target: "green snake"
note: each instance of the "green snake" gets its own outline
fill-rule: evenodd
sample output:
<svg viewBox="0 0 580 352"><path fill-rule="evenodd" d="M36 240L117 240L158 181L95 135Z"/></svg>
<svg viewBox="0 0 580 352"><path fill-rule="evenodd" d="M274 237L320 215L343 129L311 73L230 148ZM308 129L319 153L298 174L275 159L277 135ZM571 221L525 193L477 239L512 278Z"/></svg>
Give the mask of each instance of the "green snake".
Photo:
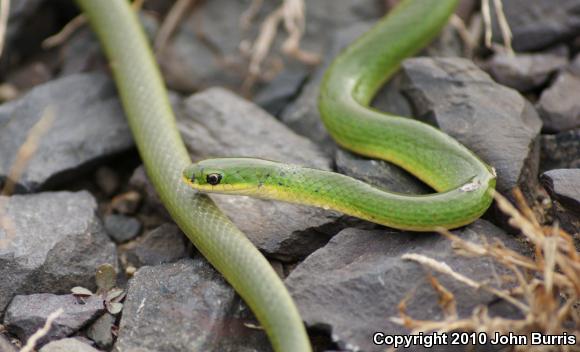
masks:
<svg viewBox="0 0 580 352"><path fill-rule="evenodd" d="M394 116L370 108L369 103L382 84L398 67L402 59L411 55L430 41L439 31L458 1L421 0L403 2L385 18L337 57L327 71L322 83L319 104L320 113L327 130L340 146L367 157L384 159L402 167L438 192L430 195L414 196L393 193L340 174L303 167L250 158L228 158L204 160L185 169L184 179L192 188L205 192L247 195L267 199L272 199L332 209L390 227L416 231L432 231L439 227L454 228L471 223L485 212L492 200L490 189L494 188L496 179L495 172L474 154L454 139L431 126L412 119Z"/></svg>
<svg viewBox="0 0 580 352"><path fill-rule="evenodd" d="M425 231L441 226L450 228L469 223L482 214L492 201L488 191L495 186L495 172L467 149L451 138L432 127L413 120L392 116L373 110L367 106L375 92L398 67L401 61L423 47L438 33L456 6L457 0L406 0L338 57L327 72L321 88L320 107L322 117L330 133L340 145L363 155L388 160L408 170L440 193L424 196L405 196L382 191L341 175L254 159L227 159L207 160L193 166L179 134L162 79L149 45L134 13L126 0L76 0L94 29L108 58L123 106L138 149L150 179L171 216L196 247L227 280L247 303L265 330L276 352L311 352L309 339L297 309L283 283L264 257L206 195L191 189L192 185L206 191L249 193L262 197L273 197L331 208L394 227ZM352 191L342 191L343 184Z"/></svg>

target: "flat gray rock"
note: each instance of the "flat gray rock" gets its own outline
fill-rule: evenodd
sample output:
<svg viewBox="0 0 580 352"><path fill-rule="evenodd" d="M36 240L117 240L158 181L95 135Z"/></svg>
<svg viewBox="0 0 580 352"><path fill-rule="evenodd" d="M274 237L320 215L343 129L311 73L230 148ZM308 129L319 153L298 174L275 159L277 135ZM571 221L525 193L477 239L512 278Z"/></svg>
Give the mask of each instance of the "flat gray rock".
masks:
<svg viewBox="0 0 580 352"><path fill-rule="evenodd" d="M101 348L108 349L112 346L114 341L113 330L114 325L116 320L115 316L107 312L98 318L87 328L86 333L87 337L92 340L95 344Z"/></svg>
<svg viewBox="0 0 580 352"><path fill-rule="evenodd" d="M130 261L137 267L148 265L158 265L164 263L170 263L186 257L190 254L188 248L189 241L176 225L167 223L162 225L147 233L136 241L133 248L129 250L128 255Z"/></svg>
<svg viewBox="0 0 580 352"><path fill-rule="evenodd" d="M580 101L576 95L571 92L580 92L580 71L576 74L570 71L565 71L558 74L552 85L543 91L537 104L538 110L544 123L544 129L548 132L559 132L580 127Z"/></svg>
<svg viewBox="0 0 580 352"><path fill-rule="evenodd" d="M503 8L512 32L513 39L512 44L516 51L529 51L542 49L554 44L573 38L580 33L580 2L577 0L502 0ZM497 21L497 16L492 12L493 24L494 42L502 43L501 34Z"/></svg>
<svg viewBox="0 0 580 352"><path fill-rule="evenodd" d="M580 153L578 152L580 149L580 129L575 129L552 135L541 135L541 161L540 165L542 171L565 168L580 168Z"/></svg>
<svg viewBox="0 0 580 352"><path fill-rule="evenodd" d="M494 274L506 272L499 265L486 259L462 257L453 251L450 241L438 234L397 232L392 230L379 230L369 231L350 228L344 230L330 240L326 246L316 251L294 269L285 281L307 325L328 331L340 348L356 351L374 352L385 351L386 346L375 346L372 341L373 332L380 331L390 334L408 334L405 328L390 321L391 317L398 317L398 304L409 295L413 296L407 303L407 313L415 319L441 320L444 316L438 303L439 296L428 281L427 270L415 262L402 260L401 256L408 253L420 254L446 263L454 270L478 282L488 281L495 282ZM433 273L442 284L455 295L459 317L468 317L477 305L487 305L494 314L510 314L503 304L494 303L497 299L489 294L472 289L445 276ZM484 238L489 242L500 240L510 247L517 247L517 240L493 225L483 220L478 220L474 224L454 232L464 240L480 242ZM427 350L440 351L450 350L445 346Z"/></svg>
<svg viewBox="0 0 580 352"><path fill-rule="evenodd" d="M496 81L501 84L515 89L521 92L526 92L538 88L545 84L554 72L564 67L568 64L568 51L566 47L558 47L557 49L545 52L533 53L518 53L514 55L502 52L494 54L489 61L485 63L485 68Z"/></svg>
<svg viewBox="0 0 580 352"><path fill-rule="evenodd" d="M551 196L580 217L580 169L556 169L545 172L539 177Z"/></svg>
<svg viewBox="0 0 580 352"><path fill-rule="evenodd" d="M39 352L92 352L98 352L100 351L87 344L77 339L73 338L67 338L51 342L42 347Z"/></svg>
<svg viewBox="0 0 580 352"><path fill-rule="evenodd" d="M104 300L98 296L92 296L84 298L80 298L73 295L34 294L32 295L21 295L14 297L7 309L4 318L4 323L9 331L19 337L20 341L26 341L38 330L43 327L49 315L59 309L63 310L62 314L55 319L48 333L38 341L37 346L45 344L49 341L69 336L78 331L96 318L105 311Z"/></svg>
<svg viewBox="0 0 580 352"><path fill-rule="evenodd" d="M75 176L98 159L119 153L133 147L133 141L112 81L104 74L79 74L52 81L36 87L19 99L0 106L0 183L4 181L16 157L17 152L24 142L30 130L45 113L47 109L52 109L55 117L54 122L43 134L35 152L31 158L18 182L19 191L35 191L41 188L47 188L60 183Z"/></svg>
<svg viewBox="0 0 580 352"><path fill-rule="evenodd" d="M204 259L192 259L186 259L175 263L141 268L130 281L120 324L119 335L114 351L167 352L195 351L220 352L262 352L271 351L264 331L247 328L237 314L239 299L231 288L224 280Z"/></svg>
<svg viewBox="0 0 580 352"><path fill-rule="evenodd" d="M96 215L97 206L93 197L87 191L75 192L50 192L31 195L18 195L8 198L0 196L0 203L4 203L5 216L1 219L0 230L0 312L2 312L14 295L42 292L55 293L69 292L73 286L95 287L94 275L97 268L102 264L108 263L117 266L117 259L115 246L109 239Z"/></svg>
<svg viewBox="0 0 580 352"><path fill-rule="evenodd" d="M185 101L183 113L178 122L178 126L194 161L214 157L254 157L296 164L330 171L331 162L314 143L303 137L296 134L257 106L224 89L213 88L201 93L193 95ZM326 242L330 236L338 231L336 221L338 217L337 213L311 207L244 197L213 195L211 196L241 230L247 234L251 241L268 254L282 260L293 260L305 256Z"/></svg>
<svg viewBox="0 0 580 352"><path fill-rule="evenodd" d="M539 150L537 141L541 127L541 121L533 106L515 90L497 84L484 72L467 59L455 58L415 58L406 60L402 65L405 81L403 90L413 103L418 118L439 128L459 141L473 151L486 162L496 168L498 176L497 189L501 192L508 192L517 186L530 193L537 176Z"/></svg>

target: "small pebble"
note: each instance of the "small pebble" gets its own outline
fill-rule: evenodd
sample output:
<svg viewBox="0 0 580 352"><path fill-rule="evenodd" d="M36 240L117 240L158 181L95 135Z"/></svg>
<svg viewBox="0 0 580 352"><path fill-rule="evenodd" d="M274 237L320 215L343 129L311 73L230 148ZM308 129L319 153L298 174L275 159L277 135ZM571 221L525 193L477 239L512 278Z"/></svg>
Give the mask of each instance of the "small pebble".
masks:
<svg viewBox="0 0 580 352"><path fill-rule="evenodd" d="M142 227L140 222L136 218L118 214L111 214L106 216L104 222L106 230L109 235L115 242L120 243L126 242L136 237L140 232Z"/></svg>

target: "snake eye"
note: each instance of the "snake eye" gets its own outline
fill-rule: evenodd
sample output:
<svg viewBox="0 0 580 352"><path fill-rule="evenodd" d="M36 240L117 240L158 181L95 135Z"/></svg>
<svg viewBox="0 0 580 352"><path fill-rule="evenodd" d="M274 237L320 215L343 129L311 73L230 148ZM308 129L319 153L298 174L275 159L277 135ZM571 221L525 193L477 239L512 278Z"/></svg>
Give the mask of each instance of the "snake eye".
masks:
<svg viewBox="0 0 580 352"><path fill-rule="evenodd" d="M206 180L208 184L213 185L215 185L219 184L222 178L222 175L217 173L211 173L206 176Z"/></svg>

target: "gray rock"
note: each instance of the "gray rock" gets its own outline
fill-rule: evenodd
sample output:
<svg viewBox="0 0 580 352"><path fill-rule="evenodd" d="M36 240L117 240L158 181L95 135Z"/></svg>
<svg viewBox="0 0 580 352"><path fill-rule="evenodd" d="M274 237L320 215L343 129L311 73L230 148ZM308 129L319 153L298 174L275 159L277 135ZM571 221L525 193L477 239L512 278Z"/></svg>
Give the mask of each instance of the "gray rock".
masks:
<svg viewBox="0 0 580 352"><path fill-rule="evenodd" d="M15 345L11 343L10 339L6 336L4 334L0 333L0 351L5 352L18 352L18 351Z"/></svg>
<svg viewBox="0 0 580 352"><path fill-rule="evenodd" d="M49 315L59 309L63 310L62 314L54 320L51 328L47 334L39 340L38 345L43 345L49 341L69 336L78 331L92 321L105 310L103 299L97 296L92 296L85 298L79 298L72 295L35 294L24 296L16 296L9 305L4 318L4 323L9 331L19 337L21 341L25 341L45 324L45 322Z"/></svg>
<svg viewBox="0 0 580 352"><path fill-rule="evenodd" d="M454 270L478 282L488 281L496 283L494 274L507 272L497 264L485 259L464 257L453 252L451 242L440 235L399 232L388 230L369 231L351 228L344 230L330 240L328 244L314 253L294 269L285 281L307 325L327 330L340 348L367 351L384 351L386 346L375 346L370 335L375 331L382 331L391 334L408 334L405 328L392 322L389 318L398 316L398 304L409 295L413 296L407 303L407 313L415 319L441 320L444 316L438 302L439 296L428 281L427 271L418 263L401 259L402 254L413 253L424 255L447 264ZM470 315L477 305L487 305L494 314L506 315L505 306L493 303L498 299L484 292L473 289L446 276L432 273L442 284L455 295L458 315L463 318ZM500 240L510 247L517 247L518 241L484 220L478 220L474 224L454 232L464 240L479 242L484 238L489 242ZM433 351L449 350L447 346L441 346Z"/></svg>
<svg viewBox="0 0 580 352"><path fill-rule="evenodd" d="M57 184L73 177L99 158L107 157L133 147L133 141L113 84L108 77L100 74L80 74L53 81L34 88L27 94L19 99L0 106L0 182L4 181L17 155L18 150L24 142L30 129L46 112L49 107L53 110L55 118L54 123L44 132L35 152L31 158L18 182L20 190L31 191Z"/></svg>
<svg viewBox="0 0 580 352"><path fill-rule="evenodd" d="M141 222L137 219L133 217L117 214L111 214L104 217L104 225L108 233L115 242L120 243L128 241L136 237L140 233L142 226Z"/></svg>
<svg viewBox="0 0 580 352"><path fill-rule="evenodd" d="M570 210L576 213L580 218L580 169L557 169L548 171L542 174L540 178L552 198L558 201Z"/></svg>
<svg viewBox="0 0 580 352"><path fill-rule="evenodd" d="M253 101L273 116L279 116L284 109L296 96L307 77L307 72L304 70L295 69L297 70L286 70L279 74L271 81L267 85L267 89L262 89L254 96Z"/></svg>
<svg viewBox="0 0 580 352"><path fill-rule="evenodd" d="M514 55L501 52L496 53L485 65L484 67L497 82L522 92L526 92L544 85L553 73L564 67L568 64L568 51L566 47L558 47L557 50L537 53L518 53Z"/></svg>
<svg viewBox="0 0 580 352"><path fill-rule="evenodd" d="M321 120L317 103L320 85L325 71L335 57L347 46L372 27L375 22L360 22L337 30L333 35L331 46L324 58L324 62L316 71L302 89L297 99L284 110L280 117L283 122L299 134L307 137L322 147L328 154L332 154L336 149L336 145L326 130ZM403 116L411 116L411 107L399 91L400 77L395 75L377 94L371 106L391 113Z"/></svg>
<svg viewBox="0 0 580 352"><path fill-rule="evenodd" d="M115 246L109 239L95 213L97 208L95 200L88 192L83 191L78 193L64 192L45 193L0 198L5 215L0 226L0 313L14 295L41 292L61 293L68 292L73 286L83 286L91 289L95 288L94 275L99 265L109 263L116 266L117 262Z"/></svg>
<svg viewBox="0 0 580 352"><path fill-rule="evenodd" d="M548 132L559 132L575 128L580 127L580 102L575 94L570 93L580 91L580 73L576 74L566 71L560 73L552 85L543 91L538 102L537 107L544 124L544 129Z"/></svg>
<svg viewBox="0 0 580 352"><path fill-rule="evenodd" d="M98 352L100 351L83 342L78 339L74 338L67 338L51 342L42 347L39 352L92 352Z"/></svg>
<svg viewBox="0 0 580 352"><path fill-rule="evenodd" d="M163 263L170 263L186 257L189 255L187 238L183 234L178 227L172 224L164 224L147 233L137 241L135 248L130 251L129 258L137 267L147 265L157 265Z"/></svg>
<svg viewBox="0 0 580 352"><path fill-rule="evenodd" d="M109 349L113 345L114 339L112 331L116 318L115 316L109 313L105 313L95 320L95 322L89 326L86 333L88 338L95 342L98 347L105 349Z"/></svg>
<svg viewBox="0 0 580 352"><path fill-rule="evenodd" d="M513 37L512 45L516 51L529 51L542 49L554 44L573 38L580 33L580 2L577 0L537 0L533 1L525 0L504 0L503 5L504 11L511 29ZM492 12L493 23L494 41L502 43L501 32L498 25L497 18Z"/></svg>
<svg viewBox="0 0 580 352"><path fill-rule="evenodd" d="M419 119L437 126L473 151L489 164L497 169L498 177L497 189L501 192L508 192L517 185L526 192L532 192L537 173L539 152L537 140L541 127L541 121L532 105L515 90L497 84L485 73L478 68L469 60L458 58L433 59L429 58L416 58L403 61L403 72L406 81L403 90L413 103Z"/></svg>
<svg viewBox="0 0 580 352"><path fill-rule="evenodd" d="M241 41L247 43L255 39L264 18L279 4L275 2L264 2L258 15L247 30L240 30L240 20L244 11L251 5L249 1L232 2L225 0L214 0L197 9L196 13L185 20L182 26L178 28L172 41L167 47L160 61L169 86L177 91L190 92L212 86L239 87L247 72L248 60L239 50ZM301 47L315 53L323 53L328 49L329 36L337 28L341 28L357 21L378 17L381 13L379 0L365 0L354 2L346 0L305 1L305 11L307 18L305 22L305 33L301 42ZM280 55L280 47L287 34L281 29L272 49L275 58L283 64L282 72L303 69L304 64ZM300 83L293 81L294 87L287 86L288 92L297 91ZM268 91L269 85L265 84L261 91ZM267 62L264 69L268 70Z"/></svg>
<svg viewBox="0 0 580 352"><path fill-rule="evenodd" d="M242 321L231 316L238 304L238 299L233 290L213 268L203 259L187 259L175 263L141 268L130 281L120 326L118 339L114 351L156 351L175 352L187 350L204 351L241 351L245 352L270 351L269 344L263 331L250 329L244 326Z"/></svg>
<svg viewBox="0 0 580 352"><path fill-rule="evenodd" d="M212 157L247 156L297 164L325 170L330 170L330 161L315 144L303 137L297 135L254 104L250 103L223 89L214 88L192 96L185 101L184 115L179 119L178 126L194 160ZM241 230L245 232L253 243L266 253L282 260L292 260L305 256L328 240L329 236L337 232L337 213L310 207L243 197L212 195L212 197Z"/></svg>
<svg viewBox="0 0 580 352"><path fill-rule="evenodd" d="M541 161L540 165L542 171L563 168L580 168L580 153L577 152L580 150L580 129L575 129L563 132L554 135L542 135L541 142Z"/></svg>
<svg viewBox="0 0 580 352"><path fill-rule="evenodd" d="M336 156L337 171L352 177L356 178L373 185L382 188L395 192L409 194L427 194L432 192L427 186L402 169L390 163L380 160L366 159L355 155L349 152L338 149Z"/></svg>

